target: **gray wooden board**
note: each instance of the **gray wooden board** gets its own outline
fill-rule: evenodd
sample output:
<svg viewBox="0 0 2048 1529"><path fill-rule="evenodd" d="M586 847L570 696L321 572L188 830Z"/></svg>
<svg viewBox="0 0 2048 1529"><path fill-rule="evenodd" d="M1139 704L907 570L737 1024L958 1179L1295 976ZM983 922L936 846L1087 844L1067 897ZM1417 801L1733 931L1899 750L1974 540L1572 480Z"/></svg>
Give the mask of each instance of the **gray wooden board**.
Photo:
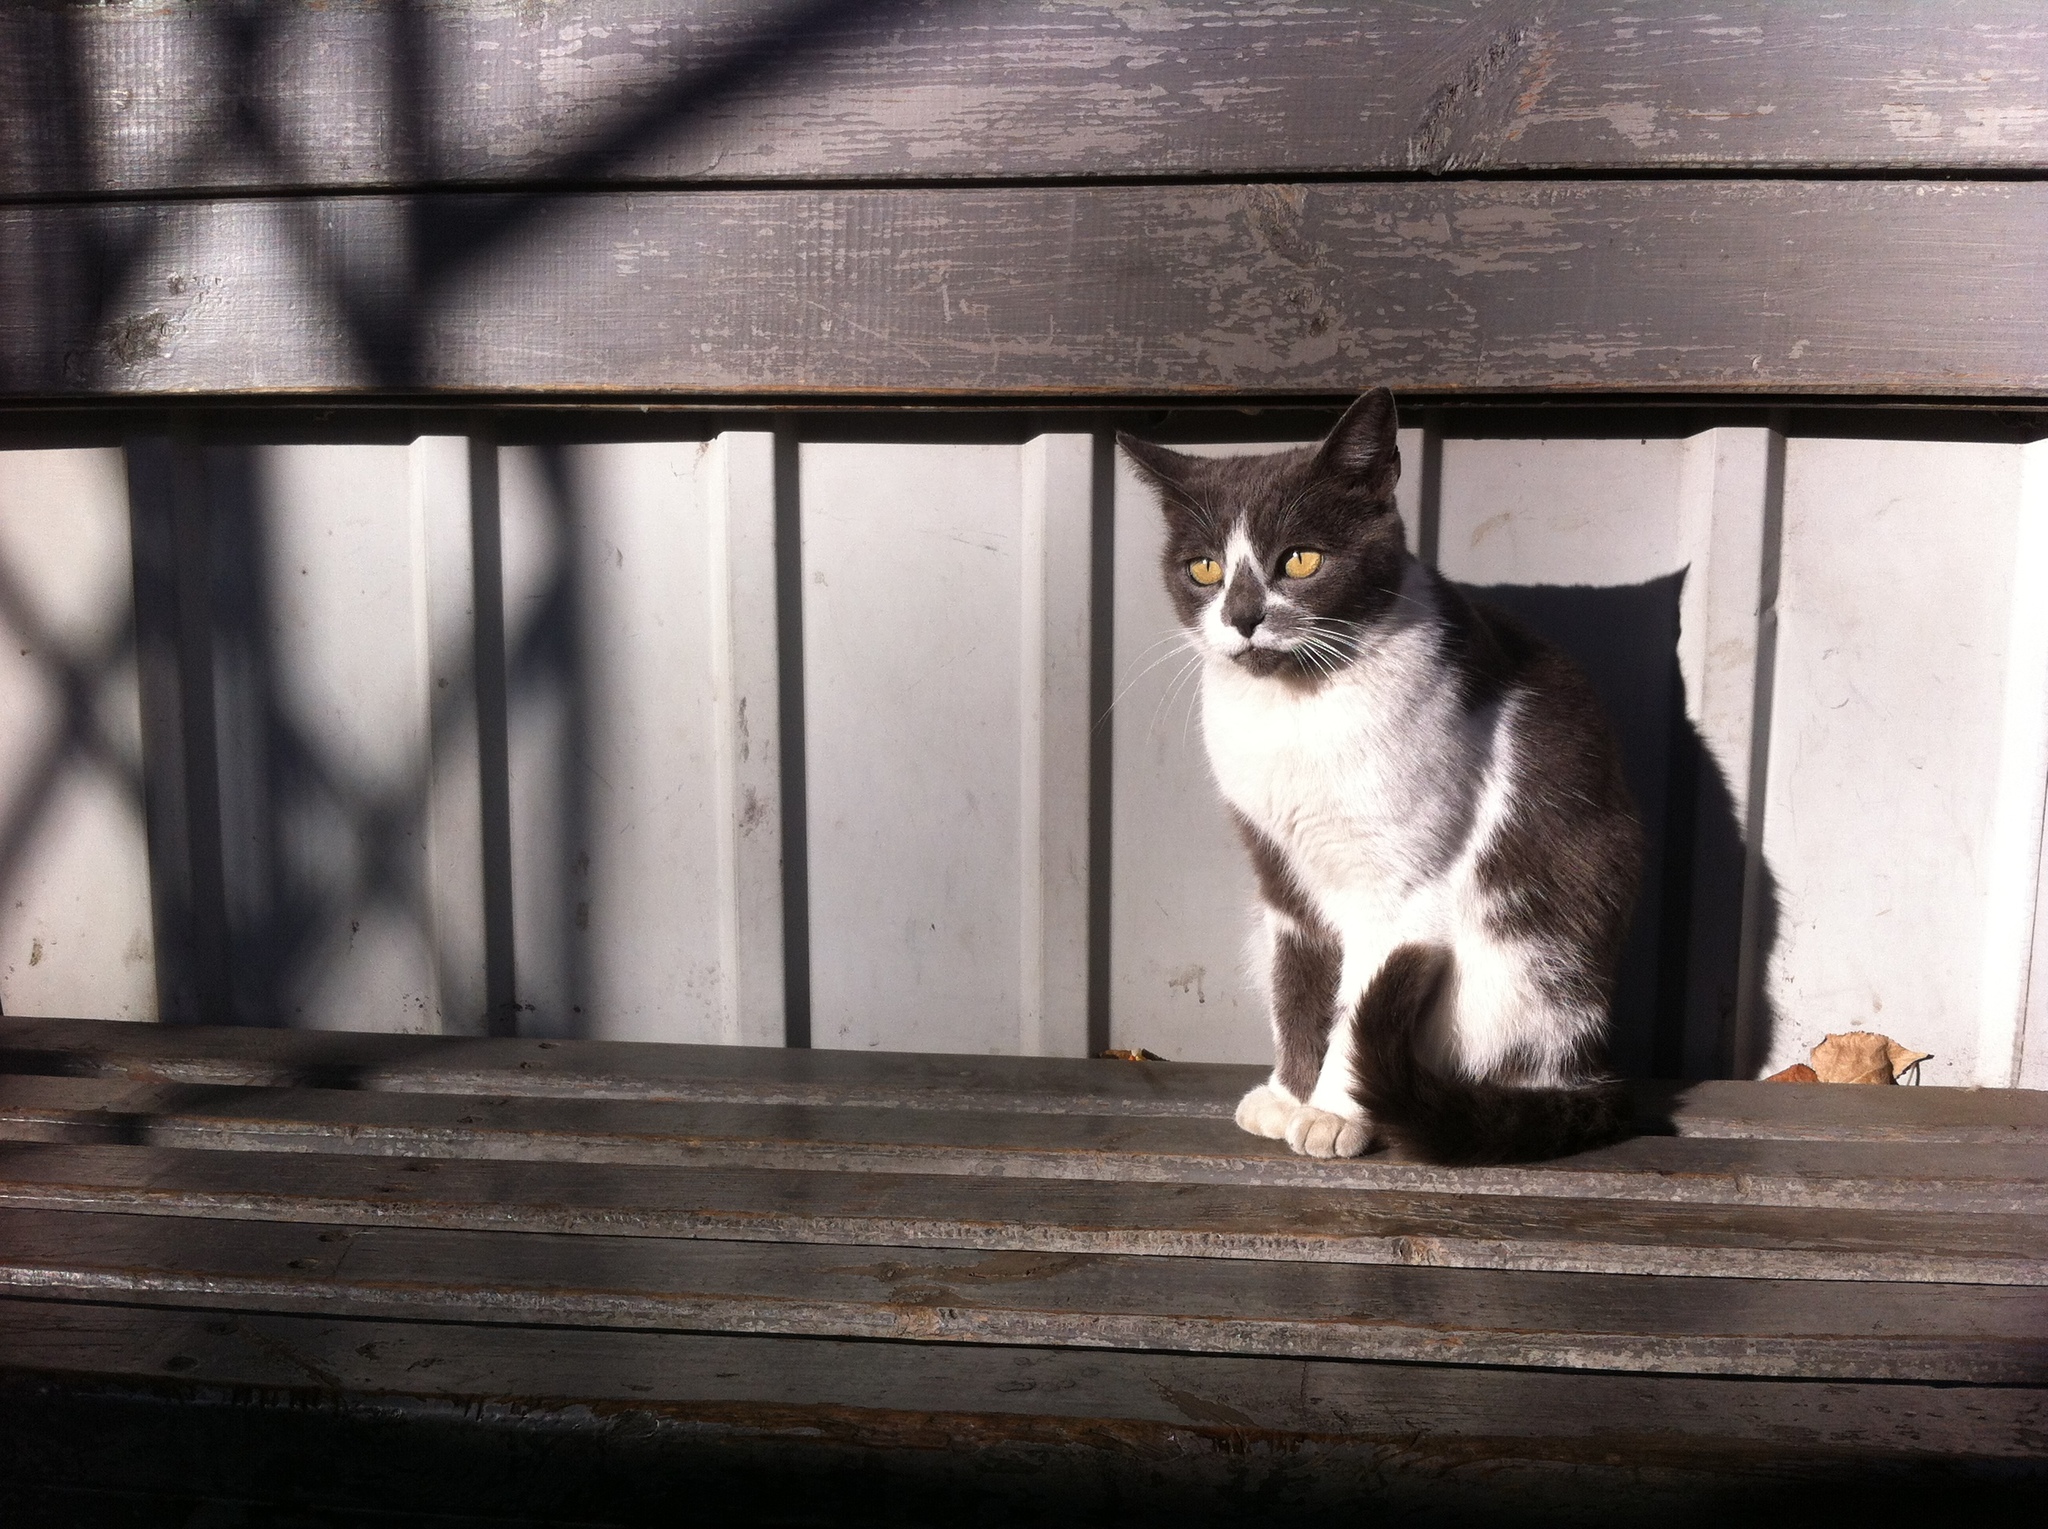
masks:
<svg viewBox="0 0 2048 1529"><path fill-rule="evenodd" d="M1224 1064L1139 1064L1110 1060L604 1041L455 1037L221 1027L163 1027L77 1019L0 1018L0 1074L122 1078L196 1084L714 1103L784 1104L1090 1114L1229 1117L1242 1093L1265 1078L1268 1069ZM2043 1106L2038 1130L2048 1141L2048 1106Z"/></svg>
<svg viewBox="0 0 2048 1529"><path fill-rule="evenodd" d="M1267 1076L1264 1067L1218 1064L1135 1064L1096 1060L524 1039L494 1039L216 1027L166 1027L81 1019L0 1018L0 1074L117 1078L193 1084L686 1102L826 1105L1063 1114L1230 1117L1241 1094ZM1964 1142L2048 1145L2048 1091L1947 1088L1838 1088L1709 1081L1687 1085L1647 1082L1632 1084L1645 1120L1666 1118L1677 1135L1796 1140Z"/></svg>
<svg viewBox="0 0 2048 1529"><path fill-rule="evenodd" d="M0 1207L424 1228L1063 1253L1073 1252L1677 1276L2048 1285L2048 1216L1900 1214L1803 1208L1695 1206L1208 1185L1153 1186L1065 1180L996 1180L735 1168L687 1169L453 1160L405 1165L363 1157L0 1144Z"/></svg>
<svg viewBox="0 0 2048 1529"><path fill-rule="evenodd" d="M791 1426L840 1409L1038 1419L1122 1418L1224 1438L1233 1430L1426 1442L1544 1440L1566 1448L1592 1434L1647 1443L1688 1439L2011 1459L2038 1458L2048 1405L2042 1390L1677 1377L1135 1352L1078 1351L471 1324L433 1324L255 1312L233 1314L0 1297L0 1368L57 1375L155 1377L190 1386L435 1397L501 1407L574 1398L590 1404L792 1409Z"/></svg>
<svg viewBox="0 0 2048 1529"><path fill-rule="evenodd" d="M2048 246L2048 183L1647 180L751 190L8 206L0 216L0 395L162 397L190 394L486 392L712 397L1342 396L1373 382L1419 392L1823 393L2035 397L2048 390L2041 249Z"/></svg>
<svg viewBox="0 0 2048 1529"><path fill-rule="evenodd" d="M16 1295L444 1320L1117 1348L1610 1370L2027 1384L2048 1382L2048 1301L2038 1289L1995 1286L1666 1278L1105 1254L934 1250L225 1221L61 1211L0 1210L0 1291Z"/></svg>
<svg viewBox="0 0 2048 1529"><path fill-rule="evenodd" d="M958 177L1731 166L1826 168L2040 167L2048 157L2036 12L2023 0L1955 7L1850 0L1821 11L1746 0L1705 10L1678 0L1614 7L1370 3L1350 6L1035 4L1027 0L952 0L946 5L761 5L755 0L584 0L545 9L449 0L299 0L257 8L204 0L176 6L78 8L66 27L56 6L14 6L0 21L0 194L579 180Z"/></svg>
<svg viewBox="0 0 2048 1529"><path fill-rule="evenodd" d="M1049 1503L1087 1504L1082 1522L1242 1523L1247 1506L1395 1510L1401 1522L1587 1522L1691 1523L1706 1501L1725 1511L1733 1482L1780 1510L1811 1492L1840 1508L1843 1488L1931 1477L1955 1510L1974 1481L2039 1479L2045 1394L2039 1389L1526 1371L1264 1358L382 1322L0 1301L0 1463L21 1502L28 1482L134 1489L156 1498L202 1491L347 1508L392 1469L407 1478L403 1507L478 1512L503 1503L527 1519L585 1519L640 1487L634 1522L675 1523L679 1501L707 1518L737 1472L777 1518L812 1504L834 1523L865 1502L890 1524L913 1520L905 1488L938 1477L946 1506L930 1523L1047 1523Z"/></svg>
<svg viewBox="0 0 2048 1529"><path fill-rule="evenodd" d="M2031 1147L1943 1143L1797 1142L1640 1137L1556 1163L1491 1168L1444 1169L1381 1154L1341 1161L1307 1159L1221 1119L1130 1117L388 1094L310 1089L274 1090L19 1076L0 1078L0 1140L415 1157L820 1169L861 1172L1353 1188L1707 1204L1785 1205L1903 1211L2037 1213L2048 1208L2048 1159Z"/></svg>

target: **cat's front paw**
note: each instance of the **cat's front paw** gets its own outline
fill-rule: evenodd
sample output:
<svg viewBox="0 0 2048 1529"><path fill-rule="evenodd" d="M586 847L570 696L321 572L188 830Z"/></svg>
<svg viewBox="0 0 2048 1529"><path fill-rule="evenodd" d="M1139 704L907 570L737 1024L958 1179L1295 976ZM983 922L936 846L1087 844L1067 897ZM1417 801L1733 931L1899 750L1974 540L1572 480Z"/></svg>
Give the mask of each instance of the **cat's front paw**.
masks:
<svg viewBox="0 0 2048 1529"><path fill-rule="evenodd" d="M1298 1153L1320 1158L1356 1157L1365 1151L1370 1139L1369 1123L1366 1119L1343 1116L1308 1105L1301 1105L1294 1110L1283 1132L1290 1146Z"/></svg>
<svg viewBox="0 0 2048 1529"><path fill-rule="evenodd" d="M1268 1084L1261 1084L1248 1092L1241 1100L1235 1115L1236 1123L1246 1132L1272 1139L1281 1139L1287 1135L1290 1120L1299 1107L1295 1101L1283 1095Z"/></svg>

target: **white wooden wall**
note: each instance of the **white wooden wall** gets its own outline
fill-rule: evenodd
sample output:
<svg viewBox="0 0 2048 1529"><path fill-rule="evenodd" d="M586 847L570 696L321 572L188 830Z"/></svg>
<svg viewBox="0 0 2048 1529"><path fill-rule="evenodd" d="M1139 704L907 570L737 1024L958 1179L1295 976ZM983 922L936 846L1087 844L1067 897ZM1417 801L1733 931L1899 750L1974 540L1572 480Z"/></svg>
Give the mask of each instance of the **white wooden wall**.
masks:
<svg viewBox="0 0 2048 1529"><path fill-rule="evenodd" d="M978 442L806 440L781 455L767 432L710 439L484 449L455 438L245 449L254 601L217 657L223 835L232 927L269 942L271 1019L302 1025L484 1032L507 997L522 1033L777 1044L785 1037L784 683L800 686L805 907L810 1041L831 1047L1079 1054L1089 1043L1091 749L1110 748L1107 899L1108 1041L1183 1059L1264 1059L1263 1007L1244 976L1251 879L1205 776L1190 680L1157 577L1158 512L1125 468L1098 488L1098 444L1085 433ZM1637 786L1659 846L1624 992L1623 1065L1700 1073L1776 1069L1832 1030L1876 1027L1935 1055L1928 1081L2048 1086L2048 908L2038 896L2048 753L2048 444L1825 438L1728 427L1685 438L1438 439L1404 436L1403 516L1448 575L1575 633L1621 711ZM156 1015L124 454L104 448L0 454L0 999L9 1014ZM503 822L493 824L475 686L495 672L505 688ZM476 601L478 515L496 525L503 641ZM1111 609L1090 608L1095 506L1112 515ZM1117 703L1103 728L1091 727L1091 664L1107 641ZM486 880L493 832L509 852L506 884ZM1681 779L1697 739L1697 794Z"/></svg>
<svg viewBox="0 0 2048 1529"><path fill-rule="evenodd" d="M104 450L0 451L0 769L0 1004L10 1013L83 1013L152 1020L156 1003L147 855L141 806L141 744L132 635L128 506L122 452Z"/></svg>

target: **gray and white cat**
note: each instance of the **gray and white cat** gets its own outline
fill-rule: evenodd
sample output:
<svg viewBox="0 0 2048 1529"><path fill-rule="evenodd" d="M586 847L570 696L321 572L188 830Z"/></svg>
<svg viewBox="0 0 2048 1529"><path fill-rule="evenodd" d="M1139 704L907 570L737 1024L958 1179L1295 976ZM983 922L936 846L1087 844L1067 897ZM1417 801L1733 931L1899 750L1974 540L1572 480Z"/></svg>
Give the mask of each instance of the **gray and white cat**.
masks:
<svg viewBox="0 0 2048 1529"><path fill-rule="evenodd" d="M1472 602L1407 552L1392 497L1399 470L1394 400L1383 388L1358 400L1319 447L1253 457L1198 459L1122 435L1120 445L1160 494L1168 531L1162 573L1186 631L1202 656L1202 729L1211 766L1257 869L1277 1066L1238 1106L1238 1124L1314 1156L1352 1156L1383 1138L1437 1163L1503 1162L1553 1157L1628 1134L1628 1110L1617 1086L1600 1078L1615 971L1640 875L1641 834L1609 728L1586 680L1563 655L1500 613Z"/></svg>

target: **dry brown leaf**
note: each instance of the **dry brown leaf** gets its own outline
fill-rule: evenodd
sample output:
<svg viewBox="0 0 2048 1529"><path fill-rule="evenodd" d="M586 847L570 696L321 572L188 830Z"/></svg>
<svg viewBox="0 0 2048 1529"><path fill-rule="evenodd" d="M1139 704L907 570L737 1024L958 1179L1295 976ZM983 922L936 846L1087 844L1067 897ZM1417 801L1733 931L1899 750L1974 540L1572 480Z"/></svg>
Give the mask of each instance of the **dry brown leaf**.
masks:
<svg viewBox="0 0 2048 1529"><path fill-rule="evenodd" d="M1763 1080L1767 1082L1782 1083L1816 1083L1821 1081L1814 1069L1806 1064L1794 1064Z"/></svg>
<svg viewBox="0 0 2048 1529"><path fill-rule="evenodd" d="M1914 1051L1889 1037L1872 1032L1854 1031L1841 1034L1830 1034L1811 1051L1812 1066L1820 1081L1832 1083L1893 1084L1900 1072L1932 1055Z"/></svg>
<svg viewBox="0 0 2048 1529"><path fill-rule="evenodd" d="M1894 1081L1901 1077L1912 1067L1923 1061L1931 1058L1933 1054L1915 1051L1892 1039L1889 1043L1888 1050Z"/></svg>
<svg viewBox="0 0 2048 1529"><path fill-rule="evenodd" d="M1110 1048L1097 1053L1098 1059L1111 1059L1138 1062L1158 1062L1166 1059L1143 1048L1130 1049L1118 1048Z"/></svg>

